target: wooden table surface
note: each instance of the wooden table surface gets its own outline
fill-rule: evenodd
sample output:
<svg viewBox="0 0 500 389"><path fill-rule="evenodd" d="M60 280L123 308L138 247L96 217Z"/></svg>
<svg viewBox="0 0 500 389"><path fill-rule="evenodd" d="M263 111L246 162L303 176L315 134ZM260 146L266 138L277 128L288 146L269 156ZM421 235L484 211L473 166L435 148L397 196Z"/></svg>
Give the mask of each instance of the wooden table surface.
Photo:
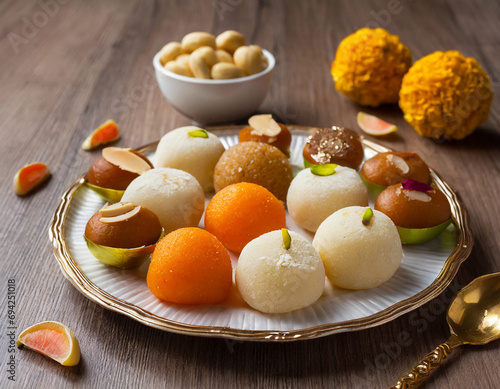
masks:
<svg viewBox="0 0 500 389"><path fill-rule="evenodd" d="M499 1L462 1L270 1L226 0L202 1L4 0L0 1L0 164L2 204L0 285L3 292L0 315L2 326L0 387L263 387L387 387L449 335L444 311L458 290L479 275L500 271L499 201L500 175L500 37L498 33ZM83 140L100 123L111 117L119 123L123 135L117 146L135 147L157 140L168 131L191 122L166 103L155 82L151 57L166 43L193 31L208 31L215 34L234 28L244 33L249 41L272 51L278 61L270 91L258 112L271 113L284 122L320 126L342 125L358 131L355 114L362 109L399 125L398 135L379 142L399 150L418 152L460 195L467 206L476 243L471 254L448 289L435 300L384 325L361 331L337 334L313 340L288 343L253 343L187 336L160 331L103 308L88 300L64 277L54 257L47 230L63 193L100 154L100 150L87 153L79 148ZM409 47L415 60L434 51L455 49L476 58L491 78L495 95L489 119L464 141L441 143L419 137L404 120L397 105L373 109L363 108L336 92L329 71L339 41L360 27L377 25L386 28ZM65 368L34 352L9 349L8 286L13 279L16 301L14 312L14 333L43 320L59 320L72 328L81 343L82 359L77 368ZM429 381L426 387L493 388L500 384L500 343L494 342L482 347L465 346L455 351ZM14 195L11 179L23 165L37 161L47 163L54 175L38 192L23 199ZM10 382L6 366L14 354L16 382ZM408 334L409 341L397 343L402 334Z"/></svg>

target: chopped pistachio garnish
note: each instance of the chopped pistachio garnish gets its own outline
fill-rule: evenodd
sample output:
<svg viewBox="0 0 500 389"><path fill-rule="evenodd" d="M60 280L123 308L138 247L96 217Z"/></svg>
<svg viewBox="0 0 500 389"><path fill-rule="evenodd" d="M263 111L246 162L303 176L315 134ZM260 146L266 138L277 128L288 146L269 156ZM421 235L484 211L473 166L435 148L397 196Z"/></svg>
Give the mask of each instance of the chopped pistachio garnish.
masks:
<svg viewBox="0 0 500 389"><path fill-rule="evenodd" d="M209 137L208 132L204 129L198 129L196 130L190 131L189 130L188 135L192 137L207 138Z"/></svg>
<svg viewBox="0 0 500 389"><path fill-rule="evenodd" d="M286 228L282 228L282 234L284 247L286 250L290 249L291 245L291 237L287 229Z"/></svg>
<svg viewBox="0 0 500 389"><path fill-rule="evenodd" d="M311 168L311 173L312 173L319 176L329 176L335 174L335 168L339 165L335 164L326 164L322 165L316 165L312 167Z"/></svg>
<svg viewBox="0 0 500 389"><path fill-rule="evenodd" d="M362 216L362 221L363 225L368 226L373 215L374 214L371 208L367 208L364 212Z"/></svg>

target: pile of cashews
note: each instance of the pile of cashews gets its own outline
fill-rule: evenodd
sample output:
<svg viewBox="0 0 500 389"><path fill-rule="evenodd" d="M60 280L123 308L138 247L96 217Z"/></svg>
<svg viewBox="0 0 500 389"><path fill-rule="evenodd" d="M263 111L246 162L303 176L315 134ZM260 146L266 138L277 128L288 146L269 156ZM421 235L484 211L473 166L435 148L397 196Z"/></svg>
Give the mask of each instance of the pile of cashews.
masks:
<svg viewBox="0 0 500 389"><path fill-rule="evenodd" d="M181 42L170 42L160 50L160 63L169 71L184 76L202 79L232 79L252 75L260 72L267 68L269 62L258 45L246 45L244 36L239 32L232 30L228 30L217 36L204 32L193 32L184 36Z"/></svg>

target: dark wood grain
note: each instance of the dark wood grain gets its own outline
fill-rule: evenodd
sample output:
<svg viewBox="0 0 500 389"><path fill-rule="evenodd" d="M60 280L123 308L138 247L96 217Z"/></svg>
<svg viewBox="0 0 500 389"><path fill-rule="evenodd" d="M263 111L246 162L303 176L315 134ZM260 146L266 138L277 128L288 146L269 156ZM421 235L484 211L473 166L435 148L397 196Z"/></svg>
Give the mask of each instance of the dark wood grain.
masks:
<svg viewBox="0 0 500 389"><path fill-rule="evenodd" d="M449 335L444 313L456 292L475 277L500 270L500 234L498 230L500 177L500 37L498 33L499 1L399 1L396 14L389 12L395 1L276 1L220 0L200 2L176 1L88 1L66 0L25 1L3 0L0 4L0 163L2 204L0 282L3 293L0 313L3 335L7 333L7 279L16 280L16 331L43 320L60 320L73 329L81 343L83 359L77 368L65 368L33 352L16 351L16 383L9 382L5 366L9 357L7 336L0 337L1 366L0 383L2 387L275 387L387 387ZM80 145L94 127L110 117L119 122L123 135L118 146L139 146L159 139L166 131L191 122L168 105L157 88L151 63L153 55L168 41L177 40L190 31L208 31L215 34L234 28L276 55L277 66L269 95L258 110L272 113L285 122L317 126L342 125L357 130L356 113L362 108L336 92L329 71L339 41L358 28L376 23L399 35L416 59L437 50L459 49L463 54L477 58L492 79L495 96L490 117L474 134L460 142L440 143L419 137L403 119L397 105L365 110L397 124L400 129L396 135L380 142L398 150L416 151L450 183L467 205L476 242L471 256L462 266L451 286L438 298L411 313L377 328L289 344L248 343L184 336L152 329L121 315L106 310L87 300L64 278L53 256L47 230L60 196L101 152L82 152ZM427 387L474 388L492 388L498 386L500 353L498 341L482 347L465 347L453 353L429 383ZM19 198L12 191L12 177L21 166L36 161L44 161L54 173L52 179L31 197ZM15 42L12 33L23 39Z"/></svg>

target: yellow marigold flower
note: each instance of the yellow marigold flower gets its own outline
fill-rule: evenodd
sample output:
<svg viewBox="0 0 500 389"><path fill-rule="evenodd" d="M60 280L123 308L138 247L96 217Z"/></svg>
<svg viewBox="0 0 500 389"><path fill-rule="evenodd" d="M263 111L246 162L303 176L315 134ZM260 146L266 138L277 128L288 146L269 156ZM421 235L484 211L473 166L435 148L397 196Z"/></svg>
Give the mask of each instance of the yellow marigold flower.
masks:
<svg viewBox="0 0 500 389"><path fill-rule="evenodd" d="M331 73L335 82L335 89L362 105L375 106L385 103L397 103L402 78L411 66L412 61L409 49L400 41L398 36L389 34L385 29L379 28L375 29L363 28L343 39L338 48L335 59L332 63Z"/></svg>
<svg viewBox="0 0 500 389"><path fill-rule="evenodd" d="M467 58L457 51L450 51L442 52L438 51L426 56L415 62L403 79L399 104L404 114L404 118L416 131L421 136L439 139L462 139L472 133L478 125L487 120L493 96L489 77L474 58Z"/></svg>

